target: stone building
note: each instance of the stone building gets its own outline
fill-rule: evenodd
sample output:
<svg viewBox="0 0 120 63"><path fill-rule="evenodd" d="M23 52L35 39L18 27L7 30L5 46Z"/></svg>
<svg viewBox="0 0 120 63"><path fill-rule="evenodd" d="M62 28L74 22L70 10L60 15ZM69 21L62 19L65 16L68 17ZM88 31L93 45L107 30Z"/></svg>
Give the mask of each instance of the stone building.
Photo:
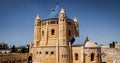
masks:
<svg viewBox="0 0 120 63"><path fill-rule="evenodd" d="M120 46L119 48L120 43L118 42L119 43L115 43L115 48L112 48L108 47L110 48L106 47L101 47L101 54L102 62L107 63L114 63L112 62L116 60L118 63L120 62Z"/></svg>
<svg viewBox="0 0 120 63"><path fill-rule="evenodd" d="M100 45L99 47L96 43L88 41L87 41L85 45L84 46L84 56L85 60L84 63L101 63L101 50Z"/></svg>
<svg viewBox="0 0 120 63"><path fill-rule="evenodd" d="M79 37L79 26L78 21L76 17L74 19L70 19L67 15L64 9L59 7L57 4L57 7L51 11L50 15L48 15L48 17L43 20L40 19L39 15L37 15L37 16L34 23L34 43L30 43L30 52L32 55L32 59L33 63L100 63L101 61L101 57L100 48L96 43L90 42L88 41L90 40L85 41L85 44L81 45L72 45L75 40L75 37Z"/></svg>
<svg viewBox="0 0 120 63"><path fill-rule="evenodd" d="M8 45L4 43L0 43L0 54L9 54L11 51L8 46Z"/></svg>
<svg viewBox="0 0 120 63"><path fill-rule="evenodd" d="M107 44L107 46L103 45L103 46L98 45L96 42L91 42L87 36L84 43L85 44L77 45L72 45L75 40L76 37L79 37L79 26L78 21L76 17L74 19L70 19L67 15L64 9L63 8L61 9L57 4L57 7L53 10L51 12L49 16L43 20L40 19L39 15L37 15L37 16L34 23L34 43L30 43L29 53L14 53L4 54L0 54L0 63L119 63L120 61L120 43L115 43L115 47L114 48L110 48ZM2 46L1 44L0 47Z"/></svg>

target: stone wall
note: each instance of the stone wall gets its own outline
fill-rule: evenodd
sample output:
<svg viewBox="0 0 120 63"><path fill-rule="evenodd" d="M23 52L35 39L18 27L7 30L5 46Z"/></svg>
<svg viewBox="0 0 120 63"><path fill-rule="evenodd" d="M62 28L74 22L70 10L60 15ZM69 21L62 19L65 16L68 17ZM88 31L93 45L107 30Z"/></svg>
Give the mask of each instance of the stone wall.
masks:
<svg viewBox="0 0 120 63"><path fill-rule="evenodd" d="M0 63L31 63L32 59L31 58L31 54L27 53L21 54L23 53L13 53L9 54L0 54Z"/></svg>
<svg viewBox="0 0 120 63"><path fill-rule="evenodd" d="M116 42L118 43L115 43L115 48L120 48L120 42Z"/></svg>
<svg viewBox="0 0 120 63"><path fill-rule="evenodd" d="M32 54L33 63L56 63L56 47L54 46L51 47L47 46L41 46L43 47L39 47L35 48L37 47L32 47L32 51L33 49Z"/></svg>
<svg viewBox="0 0 120 63"><path fill-rule="evenodd" d="M83 56L83 46L78 45L80 46L76 45L73 45L75 46L72 46L72 63L83 63L84 62L83 59L84 61Z"/></svg>
<svg viewBox="0 0 120 63"><path fill-rule="evenodd" d="M101 51L102 62L111 63L113 63L114 60L117 60L117 62L120 62L120 48L102 48Z"/></svg>
<svg viewBox="0 0 120 63"><path fill-rule="evenodd" d="M100 51L101 51L99 47L91 47L89 48L85 48L84 51L84 63L101 63L101 55L100 57L101 53Z"/></svg>

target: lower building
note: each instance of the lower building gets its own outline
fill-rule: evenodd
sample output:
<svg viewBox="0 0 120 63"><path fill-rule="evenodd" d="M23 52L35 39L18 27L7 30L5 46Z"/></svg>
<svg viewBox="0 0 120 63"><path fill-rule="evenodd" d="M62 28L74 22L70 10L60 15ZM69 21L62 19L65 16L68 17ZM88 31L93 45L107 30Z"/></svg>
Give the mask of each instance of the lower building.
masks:
<svg viewBox="0 0 120 63"><path fill-rule="evenodd" d="M27 53L22 54L24 53L11 53L9 54L0 54L0 63L32 63L32 59L31 54Z"/></svg>
<svg viewBox="0 0 120 63"><path fill-rule="evenodd" d="M7 49L0 49L0 54L8 54L12 51L9 49L5 50Z"/></svg>

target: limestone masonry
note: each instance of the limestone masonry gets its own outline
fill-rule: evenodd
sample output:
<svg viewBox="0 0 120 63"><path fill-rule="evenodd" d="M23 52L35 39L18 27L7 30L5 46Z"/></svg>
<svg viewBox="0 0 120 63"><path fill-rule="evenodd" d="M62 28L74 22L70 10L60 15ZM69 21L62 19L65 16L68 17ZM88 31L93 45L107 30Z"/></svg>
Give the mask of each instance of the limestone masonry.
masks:
<svg viewBox="0 0 120 63"><path fill-rule="evenodd" d="M115 48L111 48L108 46L101 46L94 42L90 42L88 37L86 37L84 44L78 45L72 45L74 42L76 37L79 37L80 33L79 32L79 24L77 18L72 19L67 16L66 11L62 8L60 8L57 4L57 7L51 11L51 12L45 19L41 20L38 14L37 16L34 23L34 42L32 43L30 43L29 53L25 54L17 54L19 53L13 54L0 54L0 63L35 63L120 63L120 43L115 43Z"/></svg>
<svg viewBox="0 0 120 63"><path fill-rule="evenodd" d="M77 18L75 17L73 20L67 17L65 10L63 8L59 8L59 6L57 6L54 11L53 9L51 13L47 18L48 19L41 20L38 14L35 20L34 27L34 44L31 43L30 46L30 52L32 55L32 57L33 63L100 63L101 61L101 48L97 45L94 43L87 41L86 40L85 46L83 45L70 45L74 42L75 38L75 37L79 37L79 26Z"/></svg>
<svg viewBox="0 0 120 63"><path fill-rule="evenodd" d="M78 21L76 17L74 19L70 19L67 15L64 9L59 7L57 4L57 7L51 11L51 12L48 16L48 17L43 20L40 19L39 15L37 15L37 16L34 23L34 43L30 43L30 52L32 55L32 62L35 63L107 63L120 62L120 54L118 50L120 49L120 45L116 43L117 50L116 48L110 49L112 48L107 48L100 46L96 43L94 42L90 42L87 36L85 42L85 43L81 45L72 45L75 40L76 37L79 37L79 25ZM111 53L113 54L109 54L109 50ZM117 56L114 56L115 55Z"/></svg>

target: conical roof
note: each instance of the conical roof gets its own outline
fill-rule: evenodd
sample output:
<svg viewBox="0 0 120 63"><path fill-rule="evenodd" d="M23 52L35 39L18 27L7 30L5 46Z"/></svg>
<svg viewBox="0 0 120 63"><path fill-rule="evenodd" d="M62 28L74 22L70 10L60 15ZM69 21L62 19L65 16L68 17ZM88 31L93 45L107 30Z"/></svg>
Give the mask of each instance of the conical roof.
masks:
<svg viewBox="0 0 120 63"><path fill-rule="evenodd" d="M62 8L60 12L61 13L65 13L65 10Z"/></svg>
<svg viewBox="0 0 120 63"><path fill-rule="evenodd" d="M76 21L78 21L76 17L74 17L74 21L78 22Z"/></svg>
<svg viewBox="0 0 120 63"><path fill-rule="evenodd" d="M37 14L36 19L40 19L40 16L38 15Z"/></svg>

